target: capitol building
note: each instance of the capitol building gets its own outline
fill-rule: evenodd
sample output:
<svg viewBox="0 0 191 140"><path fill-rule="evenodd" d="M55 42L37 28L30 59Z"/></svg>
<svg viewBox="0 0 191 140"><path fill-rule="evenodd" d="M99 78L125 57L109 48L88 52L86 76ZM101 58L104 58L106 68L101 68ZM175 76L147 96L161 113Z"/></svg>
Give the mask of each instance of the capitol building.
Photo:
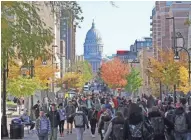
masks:
<svg viewBox="0 0 191 140"><path fill-rule="evenodd" d="M98 30L96 29L94 21L93 20L91 29L87 32L84 45L84 59L88 61L91 64L92 68L94 74L96 74L96 71L97 73L101 65L103 52L103 44L101 36Z"/></svg>

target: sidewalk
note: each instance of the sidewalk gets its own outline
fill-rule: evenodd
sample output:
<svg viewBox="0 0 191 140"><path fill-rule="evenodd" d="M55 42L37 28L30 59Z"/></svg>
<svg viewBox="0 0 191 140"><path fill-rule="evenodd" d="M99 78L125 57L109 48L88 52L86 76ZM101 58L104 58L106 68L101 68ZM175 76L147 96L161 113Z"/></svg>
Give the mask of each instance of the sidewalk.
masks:
<svg viewBox="0 0 191 140"><path fill-rule="evenodd" d="M73 132L74 133L67 135L66 132L66 122L64 127L65 129L64 137L60 137L59 130L58 128L58 139L56 140L66 140L64 139L69 140L74 140L78 139L76 137L76 131L74 127ZM22 139L16 139L19 140L38 140L38 139L37 135L33 132L29 132L31 133L29 135L28 132L27 128L25 128L24 133L24 138ZM84 140L88 140L92 139L90 130L85 129L87 130L84 132ZM7 118L7 123L8 133L10 133L10 129L11 119L13 118ZM98 136L97 131L96 129L96 138L93 138L93 140L100 140L100 136ZM10 138L6 139L2 139L5 140L10 140Z"/></svg>
<svg viewBox="0 0 191 140"><path fill-rule="evenodd" d="M76 137L76 133L75 129L73 129L73 133L68 135L66 134L65 133L64 137L60 137L60 136L58 132L58 139L56 140L65 140L63 139L68 140L76 140L77 138ZM25 130L25 134L23 139L16 139L19 140L38 140L38 138L36 134L32 133L28 134L27 130L26 132ZM91 134L90 130L86 130L84 133L84 140L88 140L92 139L91 135ZM93 138L93 140L100 140L100 135L99 137L97 133L96 132L96 136L97 137ZM9 139L2 139L5 140L11 140Z"/></svg>

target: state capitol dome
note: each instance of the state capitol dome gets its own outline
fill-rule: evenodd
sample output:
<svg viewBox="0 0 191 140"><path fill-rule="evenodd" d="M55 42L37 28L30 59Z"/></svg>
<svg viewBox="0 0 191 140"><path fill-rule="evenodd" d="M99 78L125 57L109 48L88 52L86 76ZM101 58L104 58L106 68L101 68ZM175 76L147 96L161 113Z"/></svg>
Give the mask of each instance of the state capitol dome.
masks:
<svg viewBox="0 0 191 140"><path fill-rule="evenodd" d="M95 28L95 24L94 21L93 21L91 29L87 32L85 40L85 44L86 44L89 43L87 44L91 43L102 44L102 38L100 32Z"/></svg>

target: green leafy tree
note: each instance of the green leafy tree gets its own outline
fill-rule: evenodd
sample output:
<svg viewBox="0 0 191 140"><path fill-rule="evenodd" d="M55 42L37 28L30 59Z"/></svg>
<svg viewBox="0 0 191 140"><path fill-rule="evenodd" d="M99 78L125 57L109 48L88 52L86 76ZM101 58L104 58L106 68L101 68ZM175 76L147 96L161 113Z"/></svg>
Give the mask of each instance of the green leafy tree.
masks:
<svg viewBox="0 0 191 140"><path fill-rule="evenodd" d="M78 62L70 68L68 69L70 69L74 72L80 73L82 76L83 85L87 82L93 78L92 68L90 64L89 65L88 61L80 61Z"/></svg>
<svg viewBox="0 0 191 140"><path fill-rule="evenodd" d="M133 94L137 92L140 86L141 88L142 84L142 78L140 76L140 72L133 68L132 70L131 68L131 72L127 75L126 80L127 78L127 86L126 84L125 88L127 91L132 93Z"/></svg>
<svg viewBox="0 0 191 140"><path fill-rule="evenodd" d="M34 94L34 93L38 88L39 90L45 88L38 83L40 83L38 79L34 78L33 79L26 77L20 77L22 76L9 80L7 88L7 91L12 95L19 98L22 97L26 97Z"/></svg>
<svg viewBox="0 0 191 140"><path fill-rule="evenodd" d="M52 43L53 39L53 35L51 31L51 28L46 26L46 25L41 19L41 18L38 13L40 10L36 4L32 2L12 1L5 1L1 2L1 21L2 27L1 25L2 45L1 43L2 51L2 62L6 65L5 63L10 59L19 59L24 63L28 62L31 59L37 58L40 56L44 56L48 54L50 54L49 53L46 46L48 46Z"/></svg>
<svg viewBox="0 0 191 140"><path fill-rule="evenodd" d="M57 20L58 22L60 18L61 20L61 16L66 15L64 16L68 16L70 22L67 24L71 25L70 23L72 22L74 26L74 27L78 27L81 28L79 24L81 23L79 22L82 22L84 18L81 14L83 13L81 8L79 4L75 1L44 1L45 5L51 8L51 10L54 16L55 14L57 18Z"/></svg>
<svg viewBox="0 0 191 140"><path fill-rule="evenodd" d="M81 68L82 70L84 85L86 81L87 82L93 78L92 68L90 64L86 61L82 62L80 63L82 63Z"/></svg>

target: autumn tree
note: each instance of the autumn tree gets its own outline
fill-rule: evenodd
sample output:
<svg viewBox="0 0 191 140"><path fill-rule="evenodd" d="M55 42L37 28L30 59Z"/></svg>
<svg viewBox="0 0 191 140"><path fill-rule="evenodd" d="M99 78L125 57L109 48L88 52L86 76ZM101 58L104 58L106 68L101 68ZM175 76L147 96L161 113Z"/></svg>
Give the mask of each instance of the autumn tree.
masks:
<svg viewBox="0 0 191 140"><path fill-rule="evenodd" d="M127 64L120 62L122 61L118 58L114 58L114 59L103 64L102 63L101 70L101 76L105 83L109 85L110 87L115 88L124 87L127 83L126 76L129 72L129 68Z"/></svg>
<svg viewBox="0 0 191 140"><path fill-rule="evenodd" d="M185 94L186 94L191 90L191 86L189 81L188 68L187 70L184 66L180 66L182 67L179 67L178 75L179 77L178 90L181 91Z"/></svg>
<svg viewBox="0 0 191 140"><path fill-rule="evenodd" d="M137 70L133 68L132 68L130 73L126 76L127 81L127 85L125 87L126 90L132 93L132 95L136 93L138 90L140 86L141 88L142 84L142 78L140 76L140 72Z"/></svg>
<svg viewBox="0 0 191 140"><path fill-rule="evenodd" d="M23 93L21 92L20 91L28 88L29 89L35 93L35 90L38 90L48 88L46 85L46 84L51 82L51 80L48 80L54 76L55 72L58 72L58 70L52 66L51 62L49 61L46 62L46 66L42 64L42 59L40 58L34 62L34 65L35 77L33 77L30 81L30 71L30 66L24 66L27 70L27 74L26 72L25 76L20 74L22 74L21 69L23 66L19 66L18 62L14 61L10 61L9 66L8 83L8 87L10 94L11 94L18 97L32 95L32 93L30 92ZM17 86L19 83L23 86ZM19 91L20 92L20 96L19 93ZM14 84L15 86L13 86ZM28 82L30 83L27 83ZM34 84L35 83L37 84Z"/></svg>
<svg viewBox="0 0 191 140"><path fill-rule="evenodd" d="M46 61L46 65L43 65L42 62L43 60L40 58L39 58L34 62L35 76L36 77L38 77L40 82L41 85L42 83L42 86L46 86L46 84L51 82L52 81L55 74L57 72L59 72L59 70L55 68L50 60L48 60ZM50 80L51 78L52 80Z"/></svg>
<svg viewBox="0 0 191 140"><path fill-rule="evenodd" d="M62 79L57 79L57 83L62 87L63 83L68 83L66 84L70 86L68 87L77 88L82 88L86 82L90 81L93 77L92 69L90 64L86 61L80 61L78 62L69 69L72 69L73 72L67 72ZM73 84L74 79L76 79L75 84Z"/></svg>
<svg viewBox="0 0 191 140"><path fill-rule="evenodd" d="M62 82L66 84L68 87L69 88L79 88L83 86L83 81L82 77L83 79L82 75L76 72L69 72L65 74L63 80L62 78Z"/></svg>
<svg viewBox="0 0 191 140"><path fill-rule="evenodd" d="M186 59L184 53L181 53L181 58L179 62L174 61L174 51L171 49L167 50L159 50L159 59L158 59L151 57L148 66L149 66L146 70L147 75L153 79L155 83L159 85L160 82L165 85L171 90L173 90L173 86L176 84L177 85L179 81L179 77L178 73L180 65L181 66L186 66L186 62L185 64Z"/></svg>

